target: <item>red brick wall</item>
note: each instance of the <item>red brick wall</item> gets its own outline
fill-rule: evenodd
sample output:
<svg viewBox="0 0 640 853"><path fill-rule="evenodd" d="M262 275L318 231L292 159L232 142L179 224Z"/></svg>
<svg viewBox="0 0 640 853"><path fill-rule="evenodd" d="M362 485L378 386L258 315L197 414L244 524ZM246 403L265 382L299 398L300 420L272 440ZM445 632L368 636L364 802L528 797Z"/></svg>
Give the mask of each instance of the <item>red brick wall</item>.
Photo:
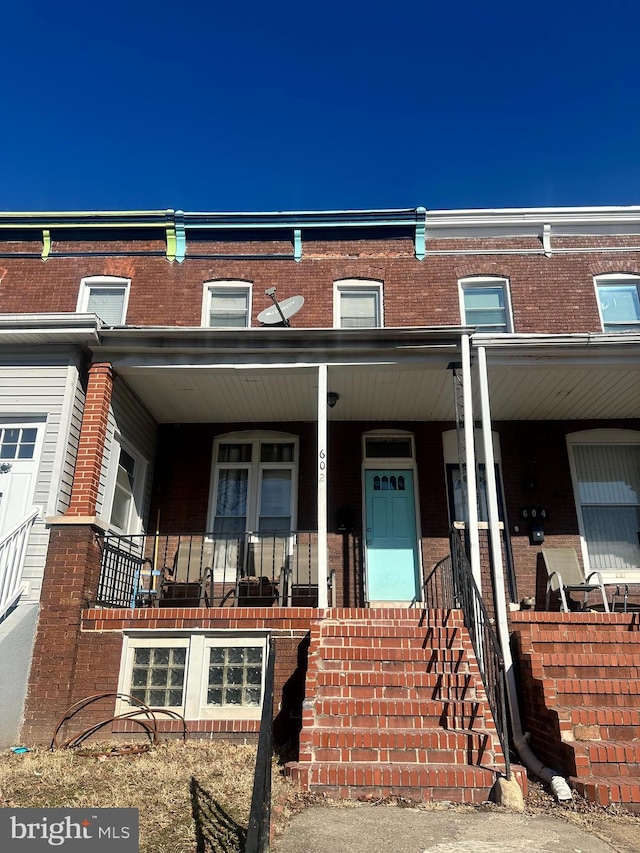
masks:
<svg viewBox="0 0 640 853"><path fill-rule="evenodd" d="M636 253L578 253L545 257L541 254L465 256L432 256L417 262L410 233L396 238L380 235L332 232L324 235L310 232L304 237L302 261L265 259L266 253L291 253L290 233L274 240L248 236L243 240L223 235L220 240L189 241L186 262L170 264L163 255L164 242L148 235L129 241L115 234L113 242L66 237L63 242L54 238L52 254L47 262L34 258L3 257L4 275L0 284L0 300L6 312L51 311L75 311L81 278L103 273L132 279L127 322L137 325L200 325L203 283L219 279L240 279L254 282L253 325L259 312L271 304L263 290L275 285L281 297L302 293L306 304L292 324L302 327L329 327L333 325L333 281L356 276L383 281L386 326L441 325L459 323L458 277L489 274L509 277L516 332L560 332L601 331L592 276L600 273L620 271L640 273L640 259ZM509 249L540 250L540 242L534 238L443 240L429 243L429 250ZM638 238L610 237L600 238L553 238L556 246L632 245ZM56 257L54 252L154 252L157 256L102 257L98 256ZM0 252L41 251L39 242L0 242ZM195 258L206 253L238 255L238 259ZM563 293L563 311L557 310L559 292ZM241 257L252 253L263 256L259 259Z"/></svg>
<svg viewBox="0 0 640 853"><path fill-rule="evenodd" d="M55 525L51 527L47 563L43 581L40 614L35 643L26 704L23 737L29 743L48 743L53 735L55 723L72 703L94 691L102 663L113 661L113 649L107 644L91 662L78 672L78 651L81 634L81 610L95 596L100 568L100 547L96 531L88 525Z"/></svg>

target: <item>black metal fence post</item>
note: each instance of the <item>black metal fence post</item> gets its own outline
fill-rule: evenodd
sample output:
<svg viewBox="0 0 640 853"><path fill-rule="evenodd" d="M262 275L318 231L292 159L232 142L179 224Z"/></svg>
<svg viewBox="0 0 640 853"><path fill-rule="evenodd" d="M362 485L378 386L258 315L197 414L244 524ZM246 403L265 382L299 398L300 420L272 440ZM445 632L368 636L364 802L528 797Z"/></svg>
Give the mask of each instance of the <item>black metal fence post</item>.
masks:
<svg viewBox="0 0 640 853"><path fill-rule="evenodd" d="M273 719L274 672L275 660L275 642L272 637L269 642L269 653L265 680L265 684L252 798L247 833L245 853L268 853L270 844L271 786Z"/></svg>

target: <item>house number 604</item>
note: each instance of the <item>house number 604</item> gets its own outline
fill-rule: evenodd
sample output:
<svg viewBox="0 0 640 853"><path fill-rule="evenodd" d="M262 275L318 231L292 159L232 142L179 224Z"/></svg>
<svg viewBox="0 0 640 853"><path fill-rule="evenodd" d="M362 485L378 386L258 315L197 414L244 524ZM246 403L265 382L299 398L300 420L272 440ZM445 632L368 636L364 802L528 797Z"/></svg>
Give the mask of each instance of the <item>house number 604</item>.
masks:
<svg viewBox="0 0 640 853"><path fill-rule="evenodd" d="M319 461L318 465L319 473L319 481L322 482L325 480L326 464L326 453L324 449L319 450Z"/></svg>

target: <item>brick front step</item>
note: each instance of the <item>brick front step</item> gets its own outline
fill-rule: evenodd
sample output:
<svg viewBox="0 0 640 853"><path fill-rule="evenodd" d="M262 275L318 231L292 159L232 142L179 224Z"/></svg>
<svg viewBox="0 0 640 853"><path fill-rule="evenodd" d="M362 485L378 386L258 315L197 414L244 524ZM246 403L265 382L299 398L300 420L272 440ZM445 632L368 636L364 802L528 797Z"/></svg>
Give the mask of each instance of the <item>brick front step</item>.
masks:
<svg viewBox="0 0 640 853"><path fill-rule="evenodd" d="M640 703L640 679L619 679L614 669L610 678L591 679L569 678L544 678L542 682L545 695L554 696L558 705L566 707L583 707L591 705L595 707L636 708Z"/></svg>
<svg viewBox="0 0 640 853"><path fill-rule="evenodd" d="M583 742L577 741L564 745L573 755L575 766L575 776L580 777L592 776L597 777L640 777L640 744L610 741L603 741Z"/></svg>
<svg viewBox="0 0 640 853"><path fill-rule="evenodd" d="M355 699L372 699L385 700L400 699L415 700L449 698L461 701L478 699L475 684L470 674L457 674L401 672L376 672L340 671L334 670L329 672L319 672L317 679L318 688L324 698Z"/></svg>
<svg viewBox="0 0 640 853"><path fill-rule="evenodd" d="M640 779L631 778L627 780L617 777L577 777L571 776L568 783L574 790L588 801L605 807L615 805L623 807L627 810L640 813Z"/></svg>
<svg viewBox="0 0 640 853"><path fill-rule="evenodd" d="M397 796L424 802L441 802L478 803L486 801L498 775L495 771L483 768L443 764L418 767L414 764L392 763L378 763L347 764L336 762L317 764L303 764L299 762L287 764L287 772L307 790L343 799L379 798Z"/></svg>
<svg viewBox="0 0 640 853"><path fill-rule="evenodd" d="M577 726L587 727L600 726L600 737L604 740L626 740L632 738L610 736L609 732L602 729L610 729L625 728L630 729L634 732L636 737L640 737L640 711L639 707L631 708L621 708L603 707L594 705L593 707L558 708L558 713L561 719L569 719L574 727L574 733Z"/></svg>
<svg viewBox="0 0 640 853"><path fill-rule="evenodd" d="M613 670L617 679L640 679L640 653L635 654L609 654L597 653L593 654L571 653L559 654L555 653L547 656L544 661L544 667L545 675L550 678L564 678L571 677L585 679L598 678L596 679L607 678Z"/></svg>
<svg viewBox="0 0 640 853"><path fill-rule="evenodd" d="M310 731L305 742L304 758L308 761L381 762L491 766L502 763L502 756L497 763L495 754L487 748L488 738L487 734L471 732L466 733L433 729L398 730L394 729L365 730L322 729L317 728Z"/></svg>
<svg viewBox="0 0 640 853"><path fill-rule="evenodd" d="M412 612L407 618L347 620L341 623L325 619L312 624L299 756L299 760L287 769L307 789L345 798L395 796L426 801L483 802L505 763L470 640L458 613Z"/></svg>

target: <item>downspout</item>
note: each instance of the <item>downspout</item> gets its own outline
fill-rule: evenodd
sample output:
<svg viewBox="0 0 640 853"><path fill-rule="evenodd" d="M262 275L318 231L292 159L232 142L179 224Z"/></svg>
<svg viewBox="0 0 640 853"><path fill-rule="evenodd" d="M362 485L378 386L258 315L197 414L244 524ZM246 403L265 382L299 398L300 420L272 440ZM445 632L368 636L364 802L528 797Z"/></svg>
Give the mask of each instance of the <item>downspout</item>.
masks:
<svg viewBox="0 0 640 853"><path fill-rule="evenodd" d="M558 801L567 801L572 799L572 793L564 777L554 770L548 767L533 753L523 732L521 718L518 703L513 662L509 640L509 632L505 593L505 583L500 530L491 423L486 355L485 346L477 346L482 430L485 459L485 474L489 523L490 551L492 560L496 623L498 637L504 661L507 697L514 743L521 761L532 773L550 785L552 792Z"/></svg>

